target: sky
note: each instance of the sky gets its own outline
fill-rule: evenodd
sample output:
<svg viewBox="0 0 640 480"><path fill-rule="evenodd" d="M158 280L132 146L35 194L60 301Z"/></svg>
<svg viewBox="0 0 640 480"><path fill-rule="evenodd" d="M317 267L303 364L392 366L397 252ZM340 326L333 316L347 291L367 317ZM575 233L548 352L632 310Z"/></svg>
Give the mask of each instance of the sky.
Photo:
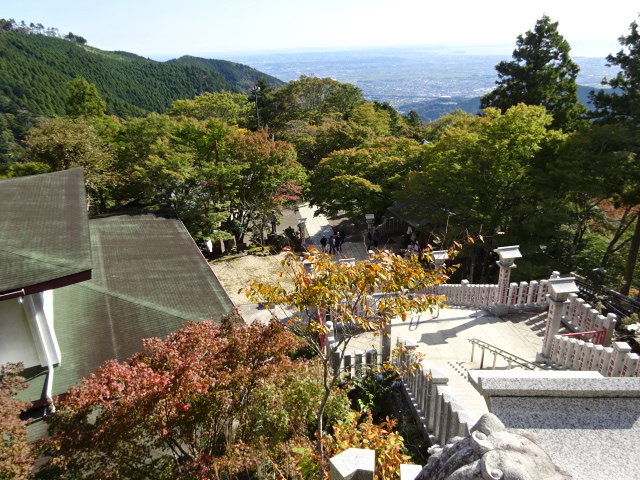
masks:
<svg viewBox="0 0 640 480"><path fill-rule="evenodd" d="M57 28L63 34L70 32L84 37L89 45L108 51L122 50L158 60L190 55L232 60L234 55L268 52L305 51L327 51L367 47L398 46L439 46L458 47L471 53L511 55L518 35L534 28L535 22L545 14L559 24L558 29L572 47L571 56L603 57L620 50L618 37L628 34L630 24L638 18L640 4L635 0L618 0L609 4L571 0L538 0L527 2L508 0L437 0L324 0L316 2L305 0L157 0L113 0L96 2L92 0L0 0L0 17Z"/></svg>

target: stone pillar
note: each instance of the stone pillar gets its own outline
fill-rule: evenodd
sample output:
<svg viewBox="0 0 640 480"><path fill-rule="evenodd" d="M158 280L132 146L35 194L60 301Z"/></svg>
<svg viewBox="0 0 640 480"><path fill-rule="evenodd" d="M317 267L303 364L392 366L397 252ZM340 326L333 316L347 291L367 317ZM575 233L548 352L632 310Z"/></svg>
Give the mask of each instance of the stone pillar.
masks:
<svg viewBox="0 0 640 480"><path fill-rule="evenodd" d="M574 324L576 323L578 307L578 302L580 299L576 293L570 293L569 296L569 301L570 305L569 310L568 317L567 319L569 323Z"/></svg>
<svg viewBox="0 0 640 480"><path fill-rule="evenodd" d="M592 353L594 346L594 344L590 342L585 342L579 361L577 370L582 371L588 370L588 363Z"/></svg>
<svg viewBox="0 0 640 480"><path fill-rule="evenodd" d="M607 368L605 376L610 377L616 377L620 376L625 358L626 354L631 352L631 347L627 343L623 342L613 342L613 352L610 359L609 364Z"/></svg>
<svg viewBox="0 0 640 480"><path fill-rule="evenodd" d="M375 349L370 349L365 352L365 356L366 366L368 369L372 369L377 367L377 350Z"/></svg>
<svg viewBox="0 0 640 480"><path fill-rule="evenodd" d="M538 282L534 280L529 283L529 288L527 300L527 306L537 306L537 302L538 286L539 286Z"/></svg>
<svg viewBox="0 0 640 480"><path fill-rule="evenodd" d="M604 353L604 347L601 345L594 345L593 349L592 349L588 364L586 370L591 371L597 371L601 358Z"/></svg>
<svg viewBox="0 0 640 480"><path fill-rule="evenodd" d="M546 328L543 343L543 348L542 353L544 357L549 358L551 351L551 347L554 336L558 333L561 324L563 307L565 302L563 301L555 301L551 295L547 295L547 300L549 303L549 307Z"/></svg>
<svg viewBox="0 0 640 480"><path fill-rule="evenodd" d="M635 373L638 368L639 362L639 356L634 353L627 353L624 358L624 363L620 375L622 377L632 377Z"/></svg>
<svg viewBox="0 0 640 480"><path fill-rule="evenodd" d="M349 448L338 455L330 459L330 480L373 480L375 468L375 450Z"/></svg>
<svg viewBox="0 0 640 480"><path fill-rule="evenodd" d="M519 287L519 295L518 299L517 306L520 309L524 309L524 308L526 304L528 293L528 286L527 282L521 281Z"/></svg>
<svg viewBox="0 0 640 480"><path fill-rule="evenodd" d="M332 359L332 363L334 374L338 374L341 364L340 352L336 349L335 350L335 346L332 346L332 354L331 352Z"/></svg>
<svg viewBox="0 0 640 480"><path fill-rule="evenodd" d="M347 350L344 354L343 361L343 369L347 376L347 378L351 379L352 377L352 364L353 362L352 357L352 353L348 351Z"/></svg>
<svg viewBox="0 0 640 480"><path fill-rule="evenodd" d="M390 362L391 358L391 325L389 322L384 328L381 335L381 347L382 361L383 363Z"/></svg>
<svg viewBox="0 0 640 480"><path fill-rule="evenodd" d="M353 353L355 353L355 361L354 363L355 375L358 379L363 377L363 354L361 350L357 350Z"/></svg>
<svg viewBox="0 0 640 480"><path fill-rule="evenodd" d="M580 371L581 360L583 357L583 353L585 349L585 342L582 340L578 340L574 346L573 351L571 355L571 363L569 367L572 371Z"/></svg>
<svg viewBox="0 0 640 480"><path fill-rule="evenodd" d="M509 266L509 267L501 265L498 261L497 263L500 268L498 283L498 291L497 295L495 299L495 303L502 305L506 303L506 299L509 286L509 282L511 270L513 267Z"/></svg>
<svg viewBox="0 0 640 480"><path fill-rule="evenodd" d="M605 339L603 343L604 346L610 346L613 334L615 330L616 325L618 321L617 319L617 315L613 313L609 313L606 318L606 320L604 323L604 328L606 328L607 332L605 336Z"/></svg>
<svg viewBox="0 0 640 480"><path fill-rule="evenodd" d="M549 289L549 281L545 279L546 280L541 280L540 285L538 291L538 297L537 302L538 306L542 306L546 304L548 291Z"/></svg>
<svg viewBox="0 0 640 480"><path fill-rule="evenodd" d="M602 376L607 376L607 372L613 351L613 347L604 347L603 351L600 357L600 360L598 364L597 370Z"/></svg>

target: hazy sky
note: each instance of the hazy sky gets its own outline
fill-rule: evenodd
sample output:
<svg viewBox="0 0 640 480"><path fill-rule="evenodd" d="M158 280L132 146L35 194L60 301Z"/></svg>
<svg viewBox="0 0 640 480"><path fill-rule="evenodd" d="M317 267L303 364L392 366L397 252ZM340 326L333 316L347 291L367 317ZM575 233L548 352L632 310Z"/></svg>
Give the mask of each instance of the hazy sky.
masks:
<svg viewBox="0 0 640 480"><path fill-rule="evenodd" d="M571 0L535 0L524 2L509 0L437 0L322 0L315 2L304 0L153 0L114 0L97 2L90 0L0 0L0 18L37 23L56 28L62 33L72 32L87 39L89 45L105 50L123 50L153 58L177 57L186 54L232 59L234 52L251 53L266 50L284 51L292 49L332 50L341 47L420 45L470 45L490 47L490 52L511 55L517 36L533 28L537 19L546 14L559 23L559 31L571 45L573 56L605 56L620 50L617 38L628 33L630 23L638 18L640 4L635 0L619 0L606 3Z"/></svg>

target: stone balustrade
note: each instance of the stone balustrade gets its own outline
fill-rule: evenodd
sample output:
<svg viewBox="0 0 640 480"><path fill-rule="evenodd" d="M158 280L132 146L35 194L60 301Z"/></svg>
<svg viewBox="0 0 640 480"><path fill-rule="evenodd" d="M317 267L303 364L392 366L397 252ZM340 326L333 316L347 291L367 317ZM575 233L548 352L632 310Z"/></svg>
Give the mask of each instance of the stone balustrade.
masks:
<svg viewBox="0 0 640 480"><path fill-rule="evenodd" d="M446 373L431 367L427 361L417 361L415 354L416 344L412 341L398 338L397 344L399 355L393 357L394 365L402 375L402 391L416 418L419 422L424 438L432 444L444 445L449 438L456 436L465 436L469 434L469 430L479 418L467 409L455 396L448 385L449 379Z"/></svg>

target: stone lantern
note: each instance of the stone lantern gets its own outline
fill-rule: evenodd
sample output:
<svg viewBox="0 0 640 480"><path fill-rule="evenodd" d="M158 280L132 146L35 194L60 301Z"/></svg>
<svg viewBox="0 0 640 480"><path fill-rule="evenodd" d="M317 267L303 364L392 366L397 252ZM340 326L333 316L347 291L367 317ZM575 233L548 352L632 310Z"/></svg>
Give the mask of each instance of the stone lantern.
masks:
<svg viewBox="0 0 640 480"><path fill-rule="evenodd" d="M436 270L440 269L444 264L449 257L448 252L445 250L440 250L436 251L432 251L431 254L432 259Z"/></svg>
<svg viewBox="0 0 640 480"><path fill-rule="evenodd" d="M373 229L373 228L375 221L375 215L373 214L365 214L365 218L369 229Z"/></svg>
<svg viewBox="0 0 640 480"><path fill-rule="evenodd" d="M509 289L509 285L510 273L512 269L516 268L515 259L523 257L519 250L519 245L495 248L494 252L498 253L499 259L496 263L500 268L497 296L494 299L494 305L491 312L498 316L502 316L508 314L507 296Z"/></svg>
<svg viewBox="0 0 640 480"><path fill-rule="evenodd" d="M554 336L558 333L562 319L563 304L568 302L569 294L580 292L573 277L561 278L558 277L549 279L549 286L550 294L546 295L549 301L549 306L542 353L547 359L549 357Z"/></svg>

